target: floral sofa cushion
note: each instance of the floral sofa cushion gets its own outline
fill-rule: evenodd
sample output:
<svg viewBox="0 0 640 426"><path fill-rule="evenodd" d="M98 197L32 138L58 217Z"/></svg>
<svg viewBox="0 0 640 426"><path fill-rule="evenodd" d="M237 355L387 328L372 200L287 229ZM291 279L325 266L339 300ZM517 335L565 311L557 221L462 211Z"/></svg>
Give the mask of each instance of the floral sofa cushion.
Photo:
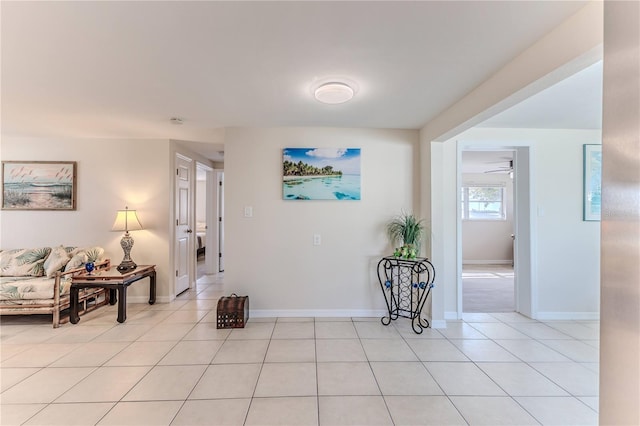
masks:
<svg viewBox="0 0 640 426"><path fill-rule="evenodd" d="M55 275L57 271L75 269L80 267L85 263L89 261L97 262L103 260L104 254L104 249L100 247L80 248L59 246L54 248L47 247L43 248L7 250L0 251L0 304L40 304L49 301L54 298ZM60 279L60 295L65 295L69 293L71 279L68 274Z"/></svg>
<svg viewBox="0 0 640 426"><path fill-rule="evenodd" d="M85 252L79 252L74 255L73 256L66 265L64 269L65 272L68 271L79 268L80 267L84 264L88 262L88 258Z"/></svg>
<svg viewBox="0 0 640 426"><path fill-rule="evenodd" d="M88 262L97 262L103 260L104 252L104 248L97 246L93 247L85 248L67 247L66 250L71 257L69 261L66 265L64 270L67 271L81 267L84 264Z"/></svg>
<svg viewBox="0 0 640 426"><path fill-rule="evenodd" d="M44 265L45 260L51 251L51 247L43 247L32 249L21 249L7 250L0 252L0 276L29 277L38 277L43 276L45 272Z"/></svg>
<svg viewBox="0 0 640 426"><path fill-rule="evenodd" d="M54 277L56 272L62 270L68 262L69 262L70 258L66 250L63 246L60 246L52 248L51 252L44 262L45 275L50 278Z"/></svg>
<svg viewBox="0 0 640 426"><path fill-rule="evenodd" d="M54 295L53 293L55 278L39 277L0 277L0 301L7 302L22 300L30 300L53 299ZM61 295L69 293L70 283L70 279L65 279L61 281Z"/></svg>

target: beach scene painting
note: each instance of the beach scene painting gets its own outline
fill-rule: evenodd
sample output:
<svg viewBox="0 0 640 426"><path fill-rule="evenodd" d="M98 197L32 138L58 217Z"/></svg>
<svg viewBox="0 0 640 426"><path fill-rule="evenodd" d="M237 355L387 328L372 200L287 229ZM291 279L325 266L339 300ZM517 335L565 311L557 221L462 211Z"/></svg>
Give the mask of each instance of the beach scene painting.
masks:
<svg viewBox="0 0 640 426"><path fill-rule="evenodd" d="M360 148L284 148L283 153L283 200L360 200L361 195L360 160Z"/></svg>
<svg viewBox="0 0 640 426"><path fill-rule="evenodd" d="M28 162L6 161L2 162L3 192L2 209L7 210L76 210L76 162Z"/></svg>
<svg viewBox="0 0 640 426"><path fill-rule="evenodd" d="M584 201L584 207L583 220L588 221L601 221L601 198L602 164L602 145L598 144L585 144L583 149L584 153L584 187L583 191Z"/></svg>

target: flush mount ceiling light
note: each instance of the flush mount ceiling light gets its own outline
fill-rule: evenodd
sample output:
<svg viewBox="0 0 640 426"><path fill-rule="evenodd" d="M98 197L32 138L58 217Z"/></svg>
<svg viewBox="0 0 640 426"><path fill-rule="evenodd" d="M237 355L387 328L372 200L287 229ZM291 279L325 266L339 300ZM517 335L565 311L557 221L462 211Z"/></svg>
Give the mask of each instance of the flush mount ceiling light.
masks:
<svg viewBox="0 0 640 426"><path fill-rule="evenodd" d="M348 84L340 82L329 82L321 85L314 90L314 97L320 102L328 104L338 104L346 102L353 98L355 92Z"/></svg>

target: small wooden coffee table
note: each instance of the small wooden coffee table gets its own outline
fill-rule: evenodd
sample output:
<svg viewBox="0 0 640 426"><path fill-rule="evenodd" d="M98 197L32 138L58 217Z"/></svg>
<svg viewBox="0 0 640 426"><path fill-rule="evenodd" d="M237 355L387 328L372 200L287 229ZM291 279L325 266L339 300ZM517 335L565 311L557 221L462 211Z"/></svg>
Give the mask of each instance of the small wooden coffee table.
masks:
<svg viewBox="0 0 640 426"><path fill-rule="evenodd" d="M70 322L75 324L80 320L78 312L78 304L79 290L85 288L104 288L109 290L109 302L112 306L118 301L118 314L117 321L122 324L126 319L127 287L133 283L147 277L150 279L150 289L149 304L154 304L156 297L156 276L155 265L138 265L136 269L122 273L113 267L108 269L96 270L91 273L83 272L72 277L72 281L70 289Z"/></svg>

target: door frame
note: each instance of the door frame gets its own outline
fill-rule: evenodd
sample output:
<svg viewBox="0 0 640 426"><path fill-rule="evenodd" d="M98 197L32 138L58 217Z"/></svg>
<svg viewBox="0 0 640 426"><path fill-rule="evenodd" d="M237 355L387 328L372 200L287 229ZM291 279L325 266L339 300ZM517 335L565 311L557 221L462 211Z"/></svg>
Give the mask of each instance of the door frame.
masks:
<svg viewBox="0 0 640 426"><path fill-rule="evenodd" d="M514 151L514 178L513 182L514 210L514 233L516 237L514 243L514 278L515 308L517 312L534 319L537 317L537 297L538 293L537 278L537 258L536 254L537 238L537 224L535 212L534 146L526 142L512 142L505 144L495 144L484 141L458 141L456 152L456 187L458 192L456 199L456 269L457 318L462 320L462 223L460 207L462 179L462 151L487 150L493 151L508 150Z"/></svg>
<svg viewBox="0 0 640 426"><path fill-rule="evenodd" d="M217 232L216 221L213 216L217 210L217 201L215 197L216 191L214 190L215 186L214 169L207 165L196 160L196 172L199 168L205 172L205 213L207 232L205 243L205 247L209 249L205 256L205 274L214 274L217 261L215 255L217 253L216 240ZM195 279L197 279L197 256L195 256L192 265ZM202 201L197 199L197 191L194 191L194 202L196 206Z"/></svg>
<svg viewBox="0 0 640 426"><path fill-rule="evenodd" d="M216 271L219 273L224 272L224 225L225 221L224 208L224 169L214 169L215 175L215 185L216 189L215 193L216 197L216 239L215 243L216 251Z"/></svg>

